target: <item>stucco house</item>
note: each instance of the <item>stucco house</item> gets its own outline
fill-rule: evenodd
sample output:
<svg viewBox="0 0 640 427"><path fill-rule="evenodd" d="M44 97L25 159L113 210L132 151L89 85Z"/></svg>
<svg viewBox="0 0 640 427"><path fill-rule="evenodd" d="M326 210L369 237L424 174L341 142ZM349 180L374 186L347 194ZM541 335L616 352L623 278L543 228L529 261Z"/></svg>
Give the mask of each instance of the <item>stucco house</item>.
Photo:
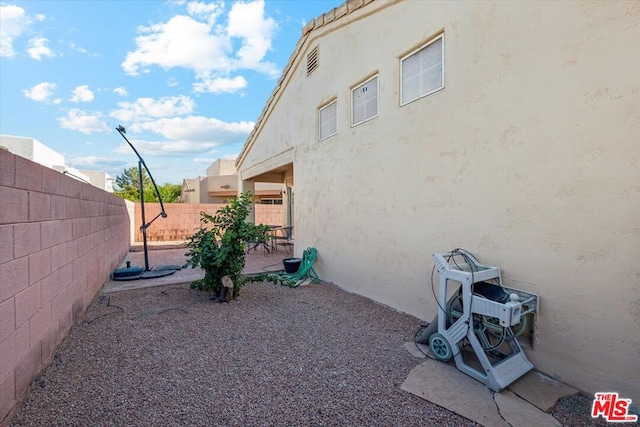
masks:
<svg viewBox="0 0 640 427"><path fill-rule="evenodd" d="M541 295L533 345L524 350L536 368L587 393L611 389L640 404L640 11L639 2L458 2L351 0L307 24L292 56L237 160L239 189L252 189L256 182L280 182L295 190L296 252L310 246L318 248L317 271L324 280L429 321L438 309L430 287L431 254L465 247L483 263L500 267L506 285Z"/></svg>
<svg viewBox="0 0 640 427"><path fill-rule="evenodd" d="M206 175L193 178L187 178L183 179L181 196L181 202L186 203L225 203L228 199L237 195L238 191L238 186L237 170L235 164L235 160L227 159L216 159L206 170ZM282 195L284 187L282 183L278 182L262 183L255 186L254 193L256 202L263 204L282 204Z"/></svg>

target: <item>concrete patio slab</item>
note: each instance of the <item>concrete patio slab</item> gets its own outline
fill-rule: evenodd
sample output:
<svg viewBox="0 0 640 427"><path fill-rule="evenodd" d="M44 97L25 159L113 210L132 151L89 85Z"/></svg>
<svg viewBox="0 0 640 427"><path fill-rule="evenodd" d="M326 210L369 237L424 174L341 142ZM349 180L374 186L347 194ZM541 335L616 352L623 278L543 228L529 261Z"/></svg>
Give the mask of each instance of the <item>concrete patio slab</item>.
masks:
<svg viewBox="0 0 640 427"><path fill-rule="evenodd" d="M400 388L408 392L481 424L486 427L508 427L509 425L499 414L491 392L488 388L459 371L454 367L428 358L412 370Z"/></svg>
<svg viewBox="0 0 640 427"><path fill-rule="evenodd" d="M556 426L562 425L556 419L540 408L551 409L561 397L577 393L577 391L548 377L537 372L530 372L514 383L508 389L498 393L494 393L481 383L462 373L453 365L427 358L425 361L411 371L402 386L403 390L436 404L486 426L511 426L515 427L535 425ZM408 342L404 346L414 357L425 358L414 343ZM428 352L428 346L421 346L424 352Z"/></svg>
<svg viewBox="0 0 640 427"><path fill-rule="evenodd" d="M199 268L188 268L177 270L174 274L162 277L125 281L118 281L110 280L103 288L101 293L105 294L158 286L188 283L204 277L204 271ZM186 249L182 245L169 242L156 242L149 246L148 255L150 269L157 265L171 265L182 266L186 261ZM283 270L282 260L291 256L283 250L267 253L261 250L252 250L246 256L245 274L252 274L264 272ZM144 252L133 250L126 255L119 268L126 267L128 261L133 266L145 267Z"/></svg>
<svg viewBox="0 0 640 427"><path fill-rule="evenodd" d="M578 393L577 390L566 385L537 371L531 371L509 386L508 388L518 396L528 401L543 411L547 412L552 409L560 398Z"/></svg>
<svg viewBox="0 0 640 427"><path fill-rule="evenodd" d="M561 427L561 423L548 413L542 411L530 403L522 399L509 390L504 390L499 393L494 393L494 399L503 418L511 425L515 427L523 426L532 426Z"/></svg>

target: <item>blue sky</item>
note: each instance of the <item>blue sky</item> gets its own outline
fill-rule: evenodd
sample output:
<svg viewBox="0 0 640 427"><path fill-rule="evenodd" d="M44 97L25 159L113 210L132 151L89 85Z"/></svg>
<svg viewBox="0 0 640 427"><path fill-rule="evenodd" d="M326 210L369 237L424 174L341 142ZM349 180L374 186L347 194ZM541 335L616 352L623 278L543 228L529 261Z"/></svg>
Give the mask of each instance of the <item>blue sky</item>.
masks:
<svg viewBox="0 0 640 427"><path fill-rule="evenodd" d="M144 158L157 182L181 183L182 179L205 175L205 168L218 158L235 158L268 99L300 36L302 27L313 18L341 4L344 0L188 1L0 1L0 133L34 138L66 156L66 163L79 169L105 170L114 177L125 168L137 165L135 155L114 128L121 123L127 130L127 135Z"/></svg>

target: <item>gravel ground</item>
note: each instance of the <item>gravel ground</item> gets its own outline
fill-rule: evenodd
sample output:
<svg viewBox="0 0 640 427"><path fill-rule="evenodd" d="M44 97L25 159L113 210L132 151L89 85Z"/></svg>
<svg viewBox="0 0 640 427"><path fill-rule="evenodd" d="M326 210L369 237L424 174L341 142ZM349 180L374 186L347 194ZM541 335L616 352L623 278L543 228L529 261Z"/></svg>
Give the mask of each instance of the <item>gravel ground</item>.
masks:
<svg viewBox="0 0 640 427"><path fill-rule="evenodd" d="M400 386L412 368L421 362L403 349L403 343L412 340L420 321L328 284L313 285L292 290L270 284L247 284L238 299L228 304L210 302L205 294L190 291L185 284L124 292L99 299L61 345L50 367L33 382L33 389L12 421L12 426L296 426L475 426L471 421L401 390ZM589 417L590 399L573 395L559 402L552 414L564 424L571 426L596 425Z"/></svg>

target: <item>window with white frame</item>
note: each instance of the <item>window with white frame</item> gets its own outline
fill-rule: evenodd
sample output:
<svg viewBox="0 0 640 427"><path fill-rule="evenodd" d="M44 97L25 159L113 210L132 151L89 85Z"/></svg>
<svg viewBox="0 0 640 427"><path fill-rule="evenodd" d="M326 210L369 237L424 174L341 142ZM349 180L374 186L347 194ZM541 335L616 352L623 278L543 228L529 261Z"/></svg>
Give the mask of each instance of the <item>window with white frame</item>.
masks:
<svg viewBox="0 0 640 427"><path fill-rule="evenodd" d="M378 116L378 76L375 76L352 90L352 127Z"/></svg>
<svg viewBox="0 0 640 427"><path fill-rule="evenodd" d="M444 67L443 54L443 34L424 46L413 52L401 59L401 106L420 98L424 97L441 89L444 87L443 71Z"/></svg>
<svg viewBox="0 0 640 427"><path fill-rule="evenodd" d="M336 134L337 132L337 100L335 100L324 107L320 108L318 122L319 120L319 140L322 140Z"/></svg>

